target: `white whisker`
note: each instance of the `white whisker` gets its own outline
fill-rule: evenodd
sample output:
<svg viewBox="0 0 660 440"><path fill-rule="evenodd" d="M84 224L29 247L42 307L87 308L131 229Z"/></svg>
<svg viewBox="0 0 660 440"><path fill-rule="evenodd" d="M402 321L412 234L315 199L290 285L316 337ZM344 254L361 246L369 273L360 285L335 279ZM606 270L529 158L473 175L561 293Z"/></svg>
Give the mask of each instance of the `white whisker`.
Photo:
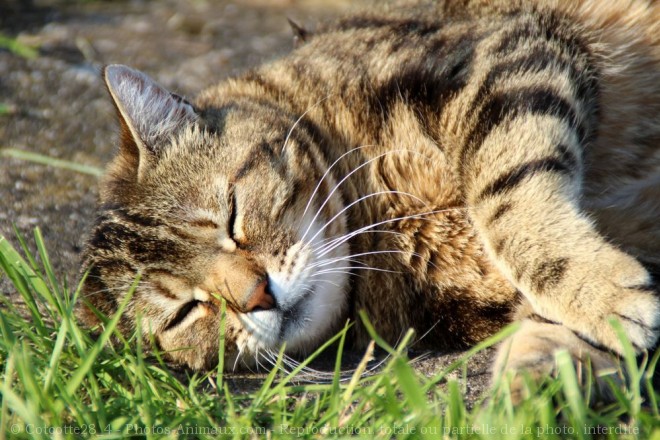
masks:
<svg viewBox="0 0 660 440"><path fill-rule="evenodd" d="M410 219L420 219L426 216L456 210L464 210L464 207L456 207L454 208L445 208L445 209L429 211L417 214L408 215L385 220L368 225L358 229L332 242L326 244L313 250L320 256L322 256L326 254L355 236L376 226L379 226L383 224Z"/></svg>
<svg viewBox="0 0 660 440"><path fill-rule="evenodd" d="M313 277L317 275L334 274L343 274L352 275L354 274L350 271L344 270L325 270L327 271L323 271L316 273L313 275L311 276Z"/></svg>
<svg viewBox="0 0 660 440"><path fill-rule="evenodd" d="M321 260L315 261L302 270L307 271L312 269L324 265L320 263L333 263L337 261L333 258L341 258L345 262L363 266L368 266L368 264L364 262L360 261L356 259L350 258L350 255L343 257L325 258Z"/></svg>
<svg viewBox="0 0 660 440"><path fill-rule="evenodd" d="M242 355L243 351L247 346L247 340L245 340L243 344L239 345L237 345L237 353L232 370L236 371L237 366L238 362Z"/></svg>
<svg viewBox="0 0 660 440"><path fill-rule="evenodd" d="M377 233L390 234L400 236L406 236L406 234L399 232L395 231L383 230L378 229L376 230L369 230L360 232L358 235L365 233ZM317 242L318 245L324 245L332 241L343 238L347 235L345 234L338 236L331 236Z"/></svg>
<svg viewBox="0 0 660 440"><path fill-rule="evenodd" d="M333 259L327 260L321 260L323 261L309 266L309 268L320 267L331 264L338 261L343 261L347 258L351 258L363 256L383 254L391 254L395 253L400 254L409 254L415 256L421 256L418 254L413 252L409 252L400 250L384 250L380 251L372 251L355 254L349 255L345 257L338 257Z"/></svg>
<svg viewBox="0 0 660 440"><path fill-rule="evenodd" d="M321 104L321 103L330 98L334 94L329 94L318 101L308 108L294 123L288 132L283 144L281 151L282 154L285 150L286 146L293 131L304 117L311 111Z"/></svg>
<svg viewBox="0 0 660 440"><path fill-rule="evenodd" d="M413 152L412 150L404 149L394 149L381 154L361 164L355 168L351 171L338 182L328 195L325 200L319 208L307 228L301 239L302 242L309 232L311 227L329 201L332 196L347 179L352 175L362 168L375 161L387 155L392 153L405 151L409 151Z"/></svg>
<svg viewBox="0 0 660 440"><path fill-rule="evenodd" d="M330 165L321 178L317 184L313 192L308 201L301 217L301 220L308 210L310 206L322 183L330 172L334 166L336 166L338 162L346 156L360 149L376 146L378 146L374 144L370 145L364 145L351 149L343 154Z"/></svg>
<svg viewBox="0 0 660 440"><path fill-rule="evenodd" d="M355 205L369 198L374 197L380 195L388 194L405 195L410 197L425 204L426 204L423 200L409 193L400 191L389 190L387 191L382 191L369 194L363 196L347 205L330 219L329 221L325 223L309 241L313 242L315 238L333 222L346 211Z"/></svg>
<svg viewBox="0 0 660 440"><path fill-rule="evenodd" d="M418 343L428 335L436 326L440 324L440 320L438 320L423 334L418 338L417 338L413 344L411 344L411 347L417 344Z"/></svg>
<svg viewBox="0 0 660 440"><path fill-rule="evenodd" d="M348 266L350 267L345 267L335 268L323 270L317 272L310 277L313 277L317 275L335 273L343 273L352 275L356 275L350 270L356 270L369 271L389 273L396 274L401 274L404 272L371 267L352 267ZM351 269L349 270L340 270L341 269Z"/></svg>
<svg viewBox="0 0 660 440"><path fill-rule="evenodd" d="M330 280L326 279L319 279L316 281L321 282L325 282L333 285L337 287L338 289L342 287L338 285L338 284Z"/></svg>

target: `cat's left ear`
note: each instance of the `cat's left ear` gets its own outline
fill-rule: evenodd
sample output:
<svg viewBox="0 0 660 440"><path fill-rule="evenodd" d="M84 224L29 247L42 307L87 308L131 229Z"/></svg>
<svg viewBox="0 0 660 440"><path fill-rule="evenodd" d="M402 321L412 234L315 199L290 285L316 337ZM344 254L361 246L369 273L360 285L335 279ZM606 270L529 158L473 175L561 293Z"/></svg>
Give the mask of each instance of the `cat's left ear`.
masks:
<svg viewBox="0 0 660 440"><path fill-rule="evenodd" d="M141 72L122 65L109 65L104 70L104 78L108 89L117 109L122 125L122 142L120 154L137 166L137 178L149 163L157 158L163 146L170 137L186 125L198 120L199 118L192 105L180 97L168 91L145 74Z"/></svg>
<svg viewBox="0 0 660 440"><path fill-rule="evenodd" d="M287 20L291 28L293 35L293 40L294 48L297 48L305 44L310 37L310 32L302 26L289 17L288 16Z"/></svg>

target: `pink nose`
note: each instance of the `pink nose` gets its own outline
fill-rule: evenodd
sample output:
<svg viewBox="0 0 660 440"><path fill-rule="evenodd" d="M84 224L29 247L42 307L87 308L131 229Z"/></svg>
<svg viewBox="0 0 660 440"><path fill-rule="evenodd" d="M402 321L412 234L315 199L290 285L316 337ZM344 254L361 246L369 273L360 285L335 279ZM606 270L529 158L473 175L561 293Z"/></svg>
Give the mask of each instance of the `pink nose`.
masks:
<svg viewBox="0 0 660 440"><path fill-rule="evenodd" d="M265 279L257 285L252 293L249 297L245 306L246 313L260 310L269 310L275 308L275 300L268 288L268 283Z"/></svg>

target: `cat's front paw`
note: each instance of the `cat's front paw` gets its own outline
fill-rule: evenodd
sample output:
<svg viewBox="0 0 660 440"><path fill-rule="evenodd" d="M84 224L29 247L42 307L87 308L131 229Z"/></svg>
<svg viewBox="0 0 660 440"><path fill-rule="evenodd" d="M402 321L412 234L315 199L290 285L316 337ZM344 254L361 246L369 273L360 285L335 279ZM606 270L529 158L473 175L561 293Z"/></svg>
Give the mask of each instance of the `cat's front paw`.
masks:
<svg viewBox="0 0 660 440"><path fill-rule="evenodd" d="M649 290L631 289L613 309L611 316L619 320L623 327L630 342L637 351L653 348L657 342L660 328L660 301L656 293ZM613 348L618 351L622 350L620 346L614 345Z"/></svg>
<svg viewBox="0 0 660 440"><path fill-rule="evenodd" d="M576 296L573 301L569 301L561 316L557 316L557 321L562 323L587 340L619 353L623 353L623 346L616 330L610 323L611 318L617 319L621 324L629 341L637 352L652 348L657 343L660 332L660 298L653 288L653 281L645 269L634 259L626 255L625 258L618 259L617 263L599 271L587 281L576 287Z"/></svg>

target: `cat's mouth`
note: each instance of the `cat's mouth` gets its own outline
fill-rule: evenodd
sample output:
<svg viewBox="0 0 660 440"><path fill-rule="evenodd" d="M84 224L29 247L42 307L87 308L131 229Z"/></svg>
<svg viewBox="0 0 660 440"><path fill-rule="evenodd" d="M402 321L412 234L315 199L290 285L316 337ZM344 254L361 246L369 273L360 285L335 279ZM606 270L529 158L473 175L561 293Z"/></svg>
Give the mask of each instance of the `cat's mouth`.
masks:
<svg viewBox="0 0 660 440"><path fill-rule="evenodd" d="M258 310L248 313L241 314L239 318L249 334L267 348L276 349L286 342L288 350L294 351L304 348L308 339L314 332L310 309L313 305L313 298L316 293L316 286L309 286L296 302L285 307L278 307L267 310Z"/></svg>
<svg viewBox="0 0 660 440"><path fill-rule="evenodd" d="M286 341L288 345L295 346L300 336L296 334L296 330L301 330L305 328L305 322L309 322L309 318L306 309L309 305L310 300L316 292L315 286L311 286L299 300L297 303L282 312L282 325L280 329L280 341ZM298 333L303 333L299 331Z"/></svg>

